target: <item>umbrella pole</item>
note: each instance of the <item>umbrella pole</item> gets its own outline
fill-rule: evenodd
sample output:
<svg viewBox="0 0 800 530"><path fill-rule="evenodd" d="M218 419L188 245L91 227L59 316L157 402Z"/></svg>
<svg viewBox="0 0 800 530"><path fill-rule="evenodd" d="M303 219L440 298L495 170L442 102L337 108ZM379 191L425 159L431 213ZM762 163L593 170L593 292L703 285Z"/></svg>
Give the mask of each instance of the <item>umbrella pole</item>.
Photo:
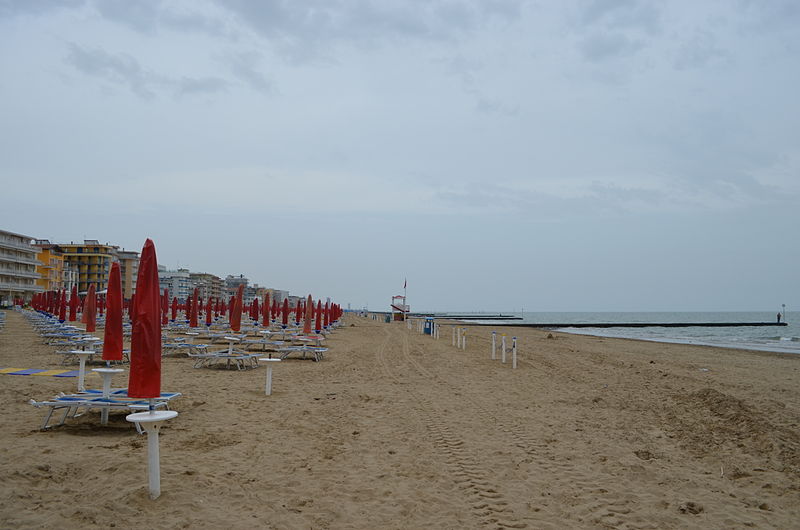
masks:
<svg viewBox="0 0 800 530"><path fill-rule="evenodd" d="M149 495L152 500L156 499L161 495L160 478L160 460L159 437L160 424L164 421L177 417L178 413L174 411L158 411L154 410L154 400L151 398L148 412L135 413L127 416L126 420L130 422L138 423L143 427L147 434L148 438L148 481Z"/></svg>
<svg viewBox="0 0 800 530"><path fill-rule="evenodd" d="M78 386L78 391L82 393L85 389L85 359L81 354L79 357L79 363Z"/></svg>

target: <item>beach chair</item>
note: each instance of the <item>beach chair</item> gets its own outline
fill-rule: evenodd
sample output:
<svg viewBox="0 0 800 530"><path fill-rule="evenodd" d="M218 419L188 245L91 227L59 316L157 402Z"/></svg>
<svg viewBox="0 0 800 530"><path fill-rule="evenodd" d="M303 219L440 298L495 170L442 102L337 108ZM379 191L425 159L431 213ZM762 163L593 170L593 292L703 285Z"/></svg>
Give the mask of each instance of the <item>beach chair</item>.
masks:
<svg viewBox="0 0 800 530"><path fill-rule="evenodd" d="M48 410L40 429L45 430L55 426L60 426L64 424L67 418L74 418L82 416L92 410L119 411L127 412L149 410L151 404L149 400L127 397L127 389L117 389L106 398L94 391L87 391L76 394L60 394L49 400L40 401L30 400L30 404L37 408L46 407ZM169 410L169 401L181 395L180 393L162 393L161 397L152 400L152 406L157 409L164 409ZM49 424L55 410L64 410L60 421L54 425ZM141 427L137 425L137 430L141 433Z"/></svg>
<svg viewBox="0 0 800 530"><path fill-rule="evenodd" d="M310 358L316 362L319 362L323 360L324 353L328 350L328 348L324 348L309 346L287 346L289 347L284 347L277 350L278 356L281 360L285 360L290 355L294 353L299 353L302 355L302 359L306 359L306 355L310 354Z"/></svg>

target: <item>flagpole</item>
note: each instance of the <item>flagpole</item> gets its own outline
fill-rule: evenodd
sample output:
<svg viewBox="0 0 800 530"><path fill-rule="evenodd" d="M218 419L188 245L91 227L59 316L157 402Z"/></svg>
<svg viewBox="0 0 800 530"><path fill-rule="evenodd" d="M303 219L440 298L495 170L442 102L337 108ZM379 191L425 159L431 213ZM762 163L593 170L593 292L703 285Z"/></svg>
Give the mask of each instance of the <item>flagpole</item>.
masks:
<svg viewBox="0 0 800 530"><path fill-rule="evenodd" d="M407 299L407 276L404 280L404 317L403 322L407 321L408 306Z"/></svg>

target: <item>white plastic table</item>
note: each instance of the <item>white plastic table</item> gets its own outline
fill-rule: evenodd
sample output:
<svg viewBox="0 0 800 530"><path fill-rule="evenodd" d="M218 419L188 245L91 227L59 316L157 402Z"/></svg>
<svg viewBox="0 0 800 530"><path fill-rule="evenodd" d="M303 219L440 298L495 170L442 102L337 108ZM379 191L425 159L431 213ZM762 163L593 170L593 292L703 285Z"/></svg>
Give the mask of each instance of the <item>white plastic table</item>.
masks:
<svg viewBox="0 0 800 530"><path fill-rule="evenodd" d="M85 390L85 365L87 358L99 354L92 350L70 350L70 354L77 356L79 361L78 387L78 391L80 392Z"/></svg>
<svg viewBox="0 0 800 530"><path fill-rule="evenodd" d="M96 373L97 373L103 377L103 398L110 398L111 381L112 377L116 374L123 372L125 370L106 367L104 368L98 368L91 370ZM108 408L104 407L101 411L101 425L106 425L108 422Z"/></svg>

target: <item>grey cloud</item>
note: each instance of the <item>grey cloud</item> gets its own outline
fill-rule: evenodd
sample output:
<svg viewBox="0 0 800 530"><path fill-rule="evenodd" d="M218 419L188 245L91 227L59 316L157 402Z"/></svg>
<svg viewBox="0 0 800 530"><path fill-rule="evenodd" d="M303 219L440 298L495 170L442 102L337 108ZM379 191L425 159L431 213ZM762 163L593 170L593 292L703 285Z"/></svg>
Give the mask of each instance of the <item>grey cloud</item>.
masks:
<svg viewBox="0 0 800 530"><path fill-rule="evenodd" d="M726 59L729 54L717 46L714 36L706 31L697 31L694 35L680 46L675 59L674 64L677 69L682 70L705 67L716 60Z"/></svg>
<svg viewBox="0 0 800 530"><path fill-rule="evenodd" d="M193 6L196 10L192 11L184 9L172 3L165 3L159 0L143 1L117 0L97 0L94 5L99 14L107 20L127 27L138 32L149 34L156 33L161 27L183 31L194 31L219 36L227 33L225 24L223 20L210 14L199 11L198 4Z"/></svg>
<svg viewBox="0 0 800 530"><path fill-rule="evenodd" d="M107 19L127 26L137 31L145 33L155 32L157 26L160 3L154 0L150 1L108 0L99 0L94 3L95 7L102 16Z"/></svg>
<svg viewBox="0 0 800 530"><path fill-rule="evenodd" d="M157 81L156 77L144 70L134 58L126 54L119 54L113 55L99 49L87 50L75 44L70 44L67 62L85 74L103 79L110 82L123 85L142 98L150 98L154 96L152 88L153 83Z"/></svg>
<svg viewBox="0 0 800 530"><path fill-rule="evenodd" d="M589 25L602 25L611 29L618 29L637 30L651 34L661 31L661 15L654 3L640 0L592 0L585 3L580 11L579 19L582 24Z"/></svg>
<svg viewBox="0 0 800 530"><path fill-rule="evenodd" d="M272 85L268 79L259 71L258 66L260 59L260 55L256 53L243 53L228 56L225 60L234 76L254 90L267 93L272 90Z"/></svg>
<svg viewBox="0 0 800 530"><path fill-rule="evenodd" d="M479 112L490 114L495 114L510 117L515 117L519 115L520 110L518 105L510 105L498 100L494 100L483 97L478 97L476 108Z"/></svg>
<svg viewBox="0 0 800 530"><path fill-rule="evenodd" d="M0 17L6 17L43 14L48 11L60 9L70 9L79 7L85 4L85 0L0 0Z"/></svg>
<svg viewBox="0 0 800 530"><path fill-rule="evenodd" d="M593 0L582 3L578 13L573 22L575 32L579 35L578 44L581 55L590 62L600 62L605 60L632 56L644 48L646 43L652 36L661 32L661 14L653 3L636 0Z"/></svg>
<svg viewBox="0 0 800 530"><path fill-rule="evenodd" d="M638 209L648 209L664 204L669 200L667 194L661 190L618 186L612 183L596 181L585 188L584 193L579 196L568 197L547 193L513 189L505 186L476 182L462 189L444 188L437 191L435 196L444 203L460 208L506 212L510 214L528 216L539 218L551 218L618 214L622 214Z"/></svg>
<svg viewBox="0 0 800 530"><path fill-rule="evenodd" d="M331 45L347 43L359 46L375 46L398 40L452 40L463 34L468 33L495 18L510 21L519 16L521 2L506 3L474 1L470 2L428 1L417 0L412 2L390 3L379 1L345 2L316 1L298 2L283 0L264 2L249 0L216 0L217 5L236 15L241 21L270 42L282 53L296 60L316 59L331 53Z"/></svg>
<svg viewBox="0 0 800 530"><path fill-rule="evenodd" d="M126 53L112 54L100 49L85 49L73 43L69 45L67 62L84 74L102 79L116 85L124 86L143 99L153 99L160 90L171 90L178 96L187 96L203 94L212 94L225 91L229 87L229 82L218 77L209 76L203 77L173 77L161 75L144 69L136 59Z"/></svg>
<svg viewBox="0 0 800 530"><path fill-rule="evenodd" d="M217 77L191 78L183 77L175 82L177 95L192 95L211 94L226 91L229 85L228 81Z"/></svg>
<svg viewBox="0 0 800 530"><path fill-rule="evenodd" d="M612 58L628 56L634 54L643 48L643 42L633 40L622 34L617 33L594 34L582 41L580 47L583 57L590 61L595 62L601 61Z"/></svg>

